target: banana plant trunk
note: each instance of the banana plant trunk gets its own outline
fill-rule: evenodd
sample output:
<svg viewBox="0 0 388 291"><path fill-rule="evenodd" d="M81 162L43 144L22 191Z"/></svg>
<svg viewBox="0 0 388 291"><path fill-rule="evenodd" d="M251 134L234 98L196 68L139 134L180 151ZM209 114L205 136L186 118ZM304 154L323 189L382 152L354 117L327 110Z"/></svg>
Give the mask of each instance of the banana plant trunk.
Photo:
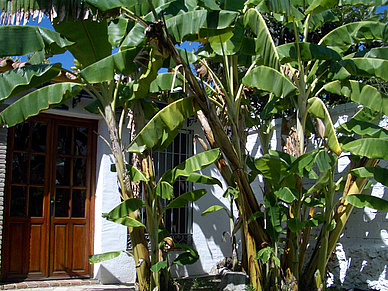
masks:
<svg viewBox="0 0 388 291"><path fill-rule="evenodd" d="M117 173L117 177L120 187L120 193L123 200L133 198L133 193L130 182L129 177L126 172L125 159L121 141L118 135L116 124L115 114L110 104L105 107L105 113L104 117L109 131L110 137L111 149L114 156ZM145 235L144 229L139 227L130 227L128 228L131 240L136 266L137 278L140 289L146 291L150 290L150 259L147 241ZM136 219L140 221L140 215L138 211L129 214L131 218Z"/></svg>

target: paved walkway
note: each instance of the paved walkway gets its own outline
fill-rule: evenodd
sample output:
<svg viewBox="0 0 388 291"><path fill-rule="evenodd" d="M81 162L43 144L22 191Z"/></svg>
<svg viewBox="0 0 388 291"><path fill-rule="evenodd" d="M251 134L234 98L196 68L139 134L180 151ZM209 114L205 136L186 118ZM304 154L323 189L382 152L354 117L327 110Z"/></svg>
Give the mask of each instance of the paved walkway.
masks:
<svg viewBox="0 0 388 291"><path fill-rule="evenodd" d="M49 291L103 291L101 290L110 291L118 290L125 291L135 291L133 284L124 284L106 285L100 284L99 280L91 279L70 279L68 280L63 280L41 281L27 281L16 283L0 283L0 290L12 290Z"/></svg>
<svg viewBox="0 0 388 291"><path fill-rule="evenodd" d="M108 291L113 291L117 290L126 291L134 291L135 289L134 287L123 285L107 285L97 284L94 284L90 285L82 285L78 286L74 285L65 286L49 287L39 288L41 287L35 288L24 288L19 290L23 290L38 291L38 290L45 291L103 291L101 290Z"/></svg>

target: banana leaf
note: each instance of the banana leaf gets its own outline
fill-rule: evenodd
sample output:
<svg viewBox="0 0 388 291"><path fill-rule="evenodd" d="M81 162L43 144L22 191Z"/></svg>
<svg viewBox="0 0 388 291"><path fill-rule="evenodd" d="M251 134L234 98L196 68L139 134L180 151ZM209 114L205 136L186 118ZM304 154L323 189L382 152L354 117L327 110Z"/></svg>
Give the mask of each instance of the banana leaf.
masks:
<svg viewBox="0 0 388 291"><path fill-rule="evenodd" d="M298 90L296 86L292 83L288 77L286 77L274 69L264 66L259 66L250 71L242 80L243 84L248 87L254 87L260 90L266 91L272 93L278 97L285 97L292 96L298 94Z"/></svg>
<svg viewBox="0 0 388 291"><path fill-rule="evenodd" d="M352 76L357 76L369 78L376 77L384 81L388 81L388 69L387 71L388 64L388 60L372 58L367 58L356 58L343 60L339 62L339 65L346 69Z"/></svg>
<svg viewBox="0 0 388 291"><path fill-rule="evenodd" d="M351 152L353 154L367 157L371 159L375 159L388 160L388 139L376 138L363 138L365 139L360 139L349 142L342 145L342 149L347 152Z"/></svg>
<svg viewBox="0 0 388 291"><path fill-rule="evenodd" d="M122 218L127 216L135 211L139 209L144 205L145 205L145 201L135 198L132 198L125 200L118 205L108 213L104 213L103 216L109 220L114 219Z"/></svg>
<svg viewBox="0 0 388 291"><path fill-rule="evenodd" d="M256 45L258 52L262 57L264 61L264 65L268 66L278 71L280 70L280 63L278 54L270 32L269 31L264 19L258 11L254 9L249 9L244 16L244 27L251 29L253 33L257 36Z"/></svg>
<svg viewBox="0 0 388 291"><path fill-rule="evenodd" d="M308 100L309 108L308 106L308 111L317 117L323 120L325 125L325 128L324 137L327 138L327 142L328 146L335 154L340 155L341 151L337 138L335 130L333 125L331 119L330 115L325 105L322 101L322 100L316 97L313 97Z"/></svg>
<svg viewBox="0 0 388 291"><path fill-rule="evenodd" d="M131 48L133 49L128 49L109 56L94 63L81 70L79 74L83 78L90 84L99 83L107 81L110 81L114 79L115 74L122 74L127 76L137 71L139 65L135 63L135 59L141 49L139 48Z"/></svg>
<svg viewBox="0 0 388 291"><path fill-rule="evenodd" d="M9 106L0 113L0 124L10 127L22 122L32 116L38 115L41 111L55 107L61 104L80 93L82 87L75 83L58 83L41 88L30 93L24 96Z"/></svg>
<svg viewBox="0 0 388 291"><path fill-rule="evenodd" d="M16 95L30 89L34 89L47 82L58 75L61 69L61 65L58 63L51 65L29 65L11 70L7 72L0 74L0 102L1 102L8 98Z"/></svg>
<svg viewBox="0 0 388 291"><path fill-rule="evenodd" d="M358 135L363 136L378 138L388 138L388 130L385 129L375 124L369 122L357 120L352 118L351 120L345 123L340 125L337 129L337 132L339 132L347 134L352 134L354 133Z"/></svg>
<svg viewBox="0 0 388 291"><path fill-rule="evenodd" d="M333 47L337 47L343 51L347 50L350 45L359 43L363 41L365 42L377 40L382 40L387 43L388 38L388 34L386 34L386 24L375 21L362 21L360 22L356 22L343 25L333 30L323 37L319 43L321 45Z"/></svg>
<svg viewBox="0 0 388 291"><path fill-rule="evenodd" d="M54 54L61 54L65 52L65 48L74 44L75 43L64 37L59 33L46 28L30 26L0 26L0 57L9 56L20 56L25 55L39 51L45 50Z"/></svg>
<svg viewBox="0 0 388 291"><path fill-rule="evenodd" d="M368 177L374 177L374 179L378 182L379 182L385 186L388 187L388 169L379 167L360 167L362 168L357 168L352 170L351 173L359 177L365 178Z"/></svg>
<svg viewBox="0 0 388 291"><path fill-rule="evenodd" d="M388 48L386 47L380 47L378 48L366 49L346 56L345 59L350 58L372 58L388 60Z"/></svg>
<svg viewBox="0 0 388 291"><path fill-rule="evenodd" d="M340 81L335 81L328 83L323 86L326 91L332 93L348 97L353 101L363 105L369 108L374 111L381 112L387 115L388 113L388 96L382 93L377 89L369 85L358 82L356 81L350 80L342 82Z"/></svg>
<svg viewBox="0 0 388 291"><path fill-rule="evenodd" d="M159 143L159 141L163 136L165 130L168 134L169 133L178 128L185 119L193 115L199 108L197 104L194 101L193 97L188 97L176 101L170 104L158 112L146 125L130 144L127 149L128 152L142 153L145 149L150 149Z"/></svg>
<svg viewBox="0 0 388 291"><path fill-rule="evenodd" d="M352 195L348 195L342 198L344 199L354 206L360 208L368 207L379 211L388 211L388 201L384 199L377 197L369 195L361 194L356 194Z"/></svg>
<svg viewBox="0 0 388 291"><path fill-rule="evenodd" d="M301 60L305 62L309 61L320 60L341 60L341 56L336 51L324 46L318 45L313 43L301 42L299 45ZM296 61L298 60L297 52L296 43L289 43L276 47L279 57L281 63L286 63Z"/></svg>
<svg viewBox="0 0 388 291"><path fill-rule="evenodd" d="M78 19L75 21L62 22L58 23L54 19L53 25L56 31L67 38L72 40L76 43L68 49L76 59L82 64L83 68L88 66L110 55L112 51L112 48L108 38L108 25L107 20L94 21L93 19L84 20Z"/></svg>
<svg viewBox="0 0 388 291"><path fill-rule="evenodd" d="M118 257L121 253L124 253L128 255L133 257L133 256L130 252L124 251L112 251L114 252L109 252L100 254L92 255L89 256L89 262L90 264L94 264L98 263Z"/></svg>
<svg viewBox="0 0 388 291"><path fill-rule="evenodd" d="M163 174L155 188L156 194L166 199L171 199L173 196L173 185L178 178L182 177L186 179L190 178L192 182L203 182L213 184L217 184L222 188L222 184L216 179L202 175L198 176L192 174L195 172L203 169L214 163L220 156L220 149L211 149L213 150L206 151L193 156L187 159L173 169L167 171Z"/></svg>
<svg viewBox="0 0 388 291"><path fill-rule="evenodd" d="M162 213L169 209L176 208L181 208L185 206L188 202L192 202L196 201L206 194L208 192L204 189L199 189L197 190L191 191L183 194L173 200L164 208L163 209Z"/></svg>

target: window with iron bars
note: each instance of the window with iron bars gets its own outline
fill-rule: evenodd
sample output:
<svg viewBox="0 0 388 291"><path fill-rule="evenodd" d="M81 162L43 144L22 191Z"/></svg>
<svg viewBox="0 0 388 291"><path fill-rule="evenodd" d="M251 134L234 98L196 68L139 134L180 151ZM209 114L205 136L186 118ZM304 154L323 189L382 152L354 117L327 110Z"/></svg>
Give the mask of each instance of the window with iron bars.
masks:
<svg viewBox="0 0 388 291"><path fill-rule="evenodd" d="M156 181L168 170L172 169L193 155L193 144L192 142L193 134L192 130L180 130L178 135L166 150L159 152L153 153L153 159L155 170ZM188 202L183 208L175 209L168 209L165 213L163 218L165 227L170 233L175 243L192 245L192 215L193 217L192 203ZM192 191L193 187L192 183L179 178L174 185L174 196L176 197L189 191ZM132 251L132 246L129 234L128 232L127 241L127 249ZM144 207L142 210L142 220L146 225L146 215ZM162 207L164 207L170 202L162 198L161 203ZM148 234L146 234L148 242L149 243Z"/></svg>

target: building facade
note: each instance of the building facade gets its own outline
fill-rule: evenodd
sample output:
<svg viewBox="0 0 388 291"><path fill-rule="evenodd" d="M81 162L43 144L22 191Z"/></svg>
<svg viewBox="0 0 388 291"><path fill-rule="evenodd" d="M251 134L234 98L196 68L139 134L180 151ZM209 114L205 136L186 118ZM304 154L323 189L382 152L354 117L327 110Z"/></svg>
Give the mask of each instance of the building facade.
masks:
<svg viewBox="0 0 388 291"><path fill-rule="evenodd" d="M102 118L82 110L89 100L82 98L77 105L70 101L60 109L51 109L23 124L10 129L0 129L0 213L1 277L3 281L93 277L104 283L132 282L136 280L135 264L132 258L124 254L112 260L91 266L88 262L88 255L130 249L127 228L104 219L101 214L108 212L121 202L117 186L116 173L111 172L112 156L109 148L99 135L108 139L109 134ZM388 282L386 278L388 235L388 214L359 208L351 218L337 246L337 254L331 263L331 279L333 284L359 288L374 287L388 288ZM176 196L190 189L206 188L208 193L198 201L181 210L174 210L167 214L166 225L177 239L196 247L201 259L193 265L174 267L172 271L174 276L193 276L209 274L219 261L232 255L232 246L225 232L229 231L229 219L222 210L203 217L202 212L212 205L229 206L229 202L222 195L226 187L189 184L179 181ZM199 146L193 144L193 134L201 134L200 125L195 122L186 126L171 146L165 151L154 156L155 166L160 173L178 164L193 153L202 151ZM355 106L347 104L336 107L333 112L336 125L344 122L358 110ZM252 131L248 136L247 150L255 157L261 156L259 138ZM386 198L387 190L375 182L369 191L374 195ZM271 142L272 149L280 149L279 124L275 124L275 132ZM222 179L215 167L204 169L203 174ZM339 160L339 176L346 168L349 161L345 156ZM259 193L262 181L257 178L253 183L254 191ZM129 132L122 138L129 141ZM179 249L171 255L178 255Z"/></svg>

